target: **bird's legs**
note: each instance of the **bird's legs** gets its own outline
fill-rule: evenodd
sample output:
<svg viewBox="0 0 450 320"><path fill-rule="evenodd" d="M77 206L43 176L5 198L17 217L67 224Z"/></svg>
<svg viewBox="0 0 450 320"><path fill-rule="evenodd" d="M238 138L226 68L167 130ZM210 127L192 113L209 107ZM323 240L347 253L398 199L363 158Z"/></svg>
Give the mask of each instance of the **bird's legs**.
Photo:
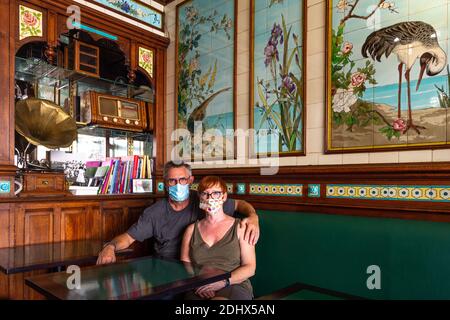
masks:
<svg viewBox="0 0 450 320"><path fill-rule="evenodd" d="M402 85L403 67L403 63L400 63L398 67L399 75L399 79L398 96L398 113L397 118L400 119L401 117L401 97Z"/></svg>
<svg viewBox="0 0 450 320"><path fill-rule="evenodd" d="M420 136L420 130L418 129L426 129L426 128L421 126L417 126L413 124L412 112L411 103L411 97L410 78L410 69L407 69L405 73L405 77L407 81L407 85L408 103L408 118L407 125L403 133L406 133L411 129L415 130Z"/></svg>

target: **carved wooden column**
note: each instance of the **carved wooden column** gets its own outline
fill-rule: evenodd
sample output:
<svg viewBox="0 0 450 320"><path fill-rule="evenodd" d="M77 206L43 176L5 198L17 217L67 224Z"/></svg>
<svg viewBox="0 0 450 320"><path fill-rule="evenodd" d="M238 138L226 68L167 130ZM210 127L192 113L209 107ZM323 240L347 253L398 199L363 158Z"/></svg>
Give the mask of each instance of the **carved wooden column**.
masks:
<svg viewBox="0 0 450 320"><path fill-rule="evenodd" d="M2 142L0 145L0 189L0 197L9 196L13 195L14 186L13 181L16 169L14 165L14 52L14 44L15 26L17 26L14 19L16 15L15 9L16 5L16 1L0 0L0 61L2 61L2 66L0 69L0 134ZM10 191L7 190L8 186Z"/></svg>

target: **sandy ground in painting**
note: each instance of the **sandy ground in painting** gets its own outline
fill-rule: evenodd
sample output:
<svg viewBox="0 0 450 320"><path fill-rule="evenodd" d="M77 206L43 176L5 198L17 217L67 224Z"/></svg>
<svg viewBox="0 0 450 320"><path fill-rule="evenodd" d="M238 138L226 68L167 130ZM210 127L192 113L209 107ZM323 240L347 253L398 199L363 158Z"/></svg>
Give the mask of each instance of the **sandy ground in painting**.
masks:
<svg viewBox="0 0 450 320"><path fill-rule="evenodd" d="M379 130L386 125L378 125L368 126L363 128L359 127L354 127L352 132L348 131L346 126L341 126L337 127L333 126L332 131L333 148L367 147L372 145L377 146L394 146L398 144L417 144L450 141L450 128L448 128L450 117L450 111L448 114L447 109L439 108L424 108L426 109L414 110L412 113L414 124L427 128L421 131L420 135L413 130L409 130L407 134L403 135L399 138L393 137L390 141ZM387 120L392 123L397 117L397 109L385 104L375 104L374 108L384 115ZM408 115L406 110L402 112L402 118L406 120Z"/></svg>

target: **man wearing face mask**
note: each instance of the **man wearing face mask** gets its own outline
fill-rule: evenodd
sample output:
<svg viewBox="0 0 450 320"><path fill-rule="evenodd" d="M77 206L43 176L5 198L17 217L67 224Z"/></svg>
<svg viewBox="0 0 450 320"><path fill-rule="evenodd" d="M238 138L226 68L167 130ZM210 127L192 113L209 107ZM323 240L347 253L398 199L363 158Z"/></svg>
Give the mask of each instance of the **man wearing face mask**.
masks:
<svg viewBox="0 0 450 320"><path fill-rule="evenodd" d="M165 185L168 197L157 202L145 210L136 223L129 228L127 232L116 237L104 246L98 257L97 264L113 263L116 261L115 252L127 248L136 240L141 242L150 238L154 238L154 251L156 256L178 259L180 255L181 242L186 227L199 219L203 218L203 213L199 206L200 202L196 192L190 192L190 186L194 180L190 166L185 163L175 163L171 161L164 166L164 175ZM259 237L259 228L258 217L253 207L247 201L228 199L223 205L223 212L233 217L235 211L246 217L240 222L245 231L244 238L251 245L255 245Z"/></svg>

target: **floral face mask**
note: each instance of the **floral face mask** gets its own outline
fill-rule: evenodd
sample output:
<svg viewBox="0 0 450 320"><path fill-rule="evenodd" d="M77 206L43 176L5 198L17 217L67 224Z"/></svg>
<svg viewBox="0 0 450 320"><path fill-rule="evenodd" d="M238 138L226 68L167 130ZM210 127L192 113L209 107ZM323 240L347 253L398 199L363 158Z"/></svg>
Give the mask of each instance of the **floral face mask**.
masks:
<svg viewBox="0 0 450 320"><path fill-rule="evenodd" d="M200 209L204 210L208 213L212 215L215 215L222 207L224 202L223 199L211 199L211 198L205 201L201 201L199 207L201 208Z"/></svg>

